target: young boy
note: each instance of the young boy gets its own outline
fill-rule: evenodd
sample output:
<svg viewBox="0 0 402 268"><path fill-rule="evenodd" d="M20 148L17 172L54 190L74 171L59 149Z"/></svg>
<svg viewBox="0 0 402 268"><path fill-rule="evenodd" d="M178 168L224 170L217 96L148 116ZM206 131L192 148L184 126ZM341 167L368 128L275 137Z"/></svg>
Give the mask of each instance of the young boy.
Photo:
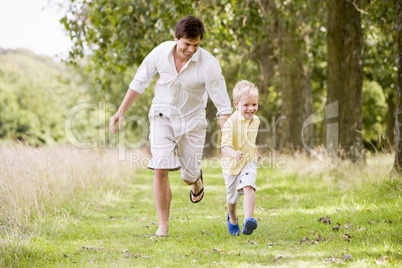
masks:
<svg viewBox="0 0 402 268"><path fill-rule="evenodd" d="M258 109L259 94L255 85L248 81L242 80L236 84L233 93L233 103L236 110L229 118L224 125L222 133L221 149L222 153L222 169L227 191L227 205L228 209L227 218L227 225L229 233L232 235L239 236L240 232L236 210L238 201L241 194L245 194L243 203L245 220L244 220L242 233L248 235L252 234L257 227L257 221L252 217L254 212L256 195L255 197L256 184L255 186L257 171L257 162L261 158L256 148L255 142L260 122L259 118L255 114Z"/></svg>

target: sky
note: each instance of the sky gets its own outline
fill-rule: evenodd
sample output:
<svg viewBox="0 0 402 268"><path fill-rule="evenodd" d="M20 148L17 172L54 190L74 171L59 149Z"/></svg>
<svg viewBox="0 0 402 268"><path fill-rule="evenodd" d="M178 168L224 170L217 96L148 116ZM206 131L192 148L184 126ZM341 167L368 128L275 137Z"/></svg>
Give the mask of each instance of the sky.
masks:
<svg viewBox="0 0 402 268"><path fill-rule="evenodd" d="M0 47L7 49L26 48L31 50L37 54L47 55L54 58L65 58L71 45L71 40L60 24L59 21L63 14L54 4L48 4L58 2L55 0L0 0Z"/></svg>

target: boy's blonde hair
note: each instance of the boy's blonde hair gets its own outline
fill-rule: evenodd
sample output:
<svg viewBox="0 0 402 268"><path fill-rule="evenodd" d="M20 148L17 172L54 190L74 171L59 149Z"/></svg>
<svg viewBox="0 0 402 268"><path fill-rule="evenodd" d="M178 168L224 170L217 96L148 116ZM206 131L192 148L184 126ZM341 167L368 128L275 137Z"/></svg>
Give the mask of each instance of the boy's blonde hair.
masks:
<svg viewBox="0 0 402 268"><path fill-rule="evenodd" d="M247 96L255 96L259 97L258 88L252 83L246 80L242 80L238 82L237 82L233 90L233 101L238 103L241 99L242 97Z"/></svg>

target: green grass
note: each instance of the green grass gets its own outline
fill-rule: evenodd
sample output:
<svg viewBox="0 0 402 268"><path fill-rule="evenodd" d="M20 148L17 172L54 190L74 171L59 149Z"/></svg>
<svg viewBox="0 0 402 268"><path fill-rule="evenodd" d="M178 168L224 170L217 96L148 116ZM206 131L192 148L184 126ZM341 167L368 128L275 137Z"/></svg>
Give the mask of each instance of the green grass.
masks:
<svg viewBox="0 0 402 268"><path fill-rule="evenodd" d="M77 190L77 196L68 195L40 217L34 212L26 223L8 213L8 221L1 219L0 250L0 267L50 267L54 266L73 267L161 267L194 266L253 267L278 266L311 267L333 265L361 267L384 265L390 267L402 265L402 182L400 178L391 178L388 174L393 161L391 156L370 156L365 167L357 167L347 163L340 164L336 169L332 169L317 161L301 156L287 158L287 165L285 169L260 168L257 181L257 201L255 215L259 224L254 234L247 236L231 237L226 228L225 188L220 169L208 167L208 162L204 163L205 198L199 204L192 204L189 200L189 187L181 181L179 172L172 172L170 178L173 194L170 225L170 236L166 238L151 238L150 235L156 231L158 222L152 192L153 173L148 169L129 170L126 162L120 162L120 171L129 172L130 176L122 177L122 173L111 172L117 165L102 164L95 176L105 176L100 183ZM327 216L334 222L329 225L317 220ZM243 219L242 202L239 206L239 220ZM45 207L52 207L52 200L47 197ZM331 228L338 223L342 227L337 231ZM343 260L343 254L350 255L353 259ZM349 242L343 238L344 234L351 235ZM311 242L299 242L306 236Z"/></svg>

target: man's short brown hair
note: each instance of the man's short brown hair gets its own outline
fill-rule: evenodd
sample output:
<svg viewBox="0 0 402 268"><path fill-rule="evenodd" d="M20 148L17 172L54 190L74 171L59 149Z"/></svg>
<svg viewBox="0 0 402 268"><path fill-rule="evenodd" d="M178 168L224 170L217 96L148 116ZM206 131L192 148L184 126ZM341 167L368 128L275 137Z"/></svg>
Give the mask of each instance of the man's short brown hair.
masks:
<svg viewBox="0 0 402 268"><path fill-rule="evenodd" d="M175 31L175 36L179 39L183 37L183 38L194 39L200 36L201 41L202 40L205 33L203 22L199 19L193 16L189 15L182 19L176 24Z"/></svg>

